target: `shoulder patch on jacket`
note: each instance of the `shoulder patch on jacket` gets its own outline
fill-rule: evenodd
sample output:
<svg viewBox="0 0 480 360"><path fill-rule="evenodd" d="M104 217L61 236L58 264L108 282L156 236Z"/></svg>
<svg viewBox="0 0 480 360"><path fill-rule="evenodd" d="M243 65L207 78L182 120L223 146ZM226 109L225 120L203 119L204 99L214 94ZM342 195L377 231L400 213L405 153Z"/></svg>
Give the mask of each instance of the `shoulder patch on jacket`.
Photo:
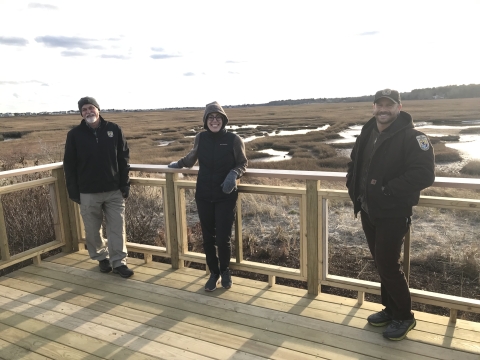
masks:
<svg viewBox="0 0 480 360"><path fill-rule="evenodd" d="M426 135L418 135L420 136L416 136L417 141L421 149L425 151L429 150L430 147L428 139Z"/></svg>
<svg viewBox="0 0 480 360"><path fill-rule="evenodd" d="M113 137L113 131L107 131L107 135L110 137Z"/></svg>

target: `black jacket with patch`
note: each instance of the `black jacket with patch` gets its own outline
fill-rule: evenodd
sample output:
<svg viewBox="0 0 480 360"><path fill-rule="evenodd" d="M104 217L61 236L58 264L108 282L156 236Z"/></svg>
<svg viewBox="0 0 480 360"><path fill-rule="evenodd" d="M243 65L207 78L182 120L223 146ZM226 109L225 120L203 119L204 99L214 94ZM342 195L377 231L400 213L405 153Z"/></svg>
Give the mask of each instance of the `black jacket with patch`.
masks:
<svg viewBox="0 0 480 360"><path fill-rule="evenodd" d="M426 188L433 184L435 177L435 165L433 148L427 136L421 132L414 129L412 117L408 113L401 111L396 120L385 130L378 137L374 147L370 164L367 172L365 193L367 201L370 218L406 217L412 215L412 207L418 204L421 190ZM347 180L346 186L353 202L355 216L361 208L359 189L361 176L358 172L363 160L362 154L371 132L376 126L376 120L374 116L364 125L351 153L351 161L348 165Z"/></svg>
<svg viewBox="0 0 480 360"><path fill-rule="evenodd" d="M120 127L114 123L106 121L100 116L100 125L95 132L89 127L84 120L77 126L68 132L65 147L65 151L63 164L68 192L71 199L80 199L80 193L97 193L118 190L129 186L129 149L124 135Z"/></svg>

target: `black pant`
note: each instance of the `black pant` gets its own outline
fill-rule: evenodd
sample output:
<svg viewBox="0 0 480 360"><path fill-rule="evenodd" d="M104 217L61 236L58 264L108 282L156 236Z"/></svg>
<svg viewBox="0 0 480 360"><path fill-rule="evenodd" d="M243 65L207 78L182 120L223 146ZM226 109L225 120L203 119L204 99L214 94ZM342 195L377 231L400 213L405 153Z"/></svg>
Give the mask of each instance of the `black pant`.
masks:
<svg viewBox="0 0 480 360"><path fill-rule="evenodd" d="M362 226L366 236L369 248L381 279L381 295L382 303L393 316L394 320L405 320L414 318L411 309L411 297L408 285L404 273L400 264L401 250L404 241L404 237L407 232L410 225L410 218L408 217L370 219L368 214L362 210L361 213Z"/></svg>
<svg viewBox="0 0 480 360"><path fill-rule="evenodd" d="M235 218L237 196L224 201L212 202L206 200L196 199L198 213L202 230L204 251L206 256L206 261L209 268L212 273L219 274L224 271L229 267L231 254L231 236L233 223ZM218 259L216 252L215 245L217 245L218 251Z"/></svg>

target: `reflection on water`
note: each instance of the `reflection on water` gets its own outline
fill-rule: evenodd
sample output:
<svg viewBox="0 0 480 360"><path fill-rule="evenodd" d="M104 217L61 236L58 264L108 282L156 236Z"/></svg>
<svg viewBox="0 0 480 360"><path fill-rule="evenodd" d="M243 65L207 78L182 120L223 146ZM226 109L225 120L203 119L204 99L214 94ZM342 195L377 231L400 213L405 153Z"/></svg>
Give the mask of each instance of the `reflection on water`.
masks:
<svg viewBox="0 0 480 360"><path fill-rule="evenodd" d="M279 151L271 149L264 149L266 150L262 150L258 151L258 152L267 154L272 156L267 157L249 160L249 162L274 162L293 159L291 155L288 155L288 151Z"/></svg>
<svg viewBox="0 0 480 360"><path fill-rule="evenodd" d="M309 129L287 130L274 131L269 133L267 132L263 132L263 135L258 135L247 137L242 140L245 142L249 142L258 138L262 138L268 136L270 137L275 136L301 135L311 132L316 131L326 130L330 125L323 125L325 126L315 128L313 129L309 128Z"/></svg>

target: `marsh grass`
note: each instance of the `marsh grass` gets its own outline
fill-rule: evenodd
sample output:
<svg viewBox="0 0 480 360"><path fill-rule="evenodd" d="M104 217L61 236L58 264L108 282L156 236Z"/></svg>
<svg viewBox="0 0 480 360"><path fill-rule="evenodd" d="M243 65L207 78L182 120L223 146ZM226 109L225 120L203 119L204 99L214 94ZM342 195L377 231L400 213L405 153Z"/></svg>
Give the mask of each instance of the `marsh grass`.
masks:
<svg viewBox="0 0 480 360"><path fill-rule="evenodd" d="M480 176L480 161L476 160L475 161L471 161L466 164L460 171L461 174L466 175L476 176Z"/></svg>
<svg viewBox="0 0 480 360"><path fill-rule="evenodd" d="M345 171L348 157L343 156L354 144L329 144L323 143L348 126L365 123L371 116L371 103L345 103L286 106L226 108L231 125L262 124L256 129L241 129L240 134L251 135L276 131L281 128L298 129L307 126L315 128L327 124L332 125L325 131L317 131L301 135L264 137L245 144L248 156L254 159L258 150L271 148L290 152L294 159L271 163L254 163L256 168L303 170ZM411 287L480 299L479 252L476 235L479 224L477 213L416 207L412 232L412 264ZM244 259L299 268L299 198L284 196L242 194L242 202ZM187 154L193 144L193 135L204 128L202 124L203 109L124 113L104 113L104 118L118 123L125 131L130 148L132 163L166 164ZM5 170L62 160L66 133L81 121L79 115L49 116L3 119L0 132L24 132L18 140L0 143L0 166ZM354 219L350 202L331 201L329 215L329 273L374 281L379 281L359 221ZM9 217L14 217L8 228L9 238L17 252L51 238L53 227L50 220L40 217L49 215L47 192L43 187L38 187L37 194L27 193L1 199ZM164 211L161 189L133 185L126 206L126 224L128 241L165 247ZM430 121L435 122L478 119L478 99L457 99L459 100L409 101L404 103L404 109L414 115L415 121ZM201 234L193 190L186 190L188 249L203 253ZM479 199L480 192L463 189L428 188L423 195ZM244 177L243 183L304 187L304 182L289 180ZM456 151L446 147L440 140L434 144L437 161L458 161L459 157ZM38 216L35 227L21 234L22 221L29 221L32 216ZM322 291L353 297L357 294L346 290L322 287ZM416 309L446 314L448 310L415 304ZM306 288L306 283L277 278L278 283ZM321 188L344 189L344 184L324 181ZM266 276L236 271L234 275L245 275L265 281ZM465 318L480 322L479 315L461 314ZM26 178L14 178L5 180L2 185L10 184ZM175 141L167 146L157 146L162 141ZM169 262L168 258L154 257L155 261ZM378 301L378 297L367 295L367 300ZM202 268L200 264L186 264ZM131 252L129 256L142 256ZM195 180L192 176L185 179ZM41 226L48 228L40 231Z"/></svg>

